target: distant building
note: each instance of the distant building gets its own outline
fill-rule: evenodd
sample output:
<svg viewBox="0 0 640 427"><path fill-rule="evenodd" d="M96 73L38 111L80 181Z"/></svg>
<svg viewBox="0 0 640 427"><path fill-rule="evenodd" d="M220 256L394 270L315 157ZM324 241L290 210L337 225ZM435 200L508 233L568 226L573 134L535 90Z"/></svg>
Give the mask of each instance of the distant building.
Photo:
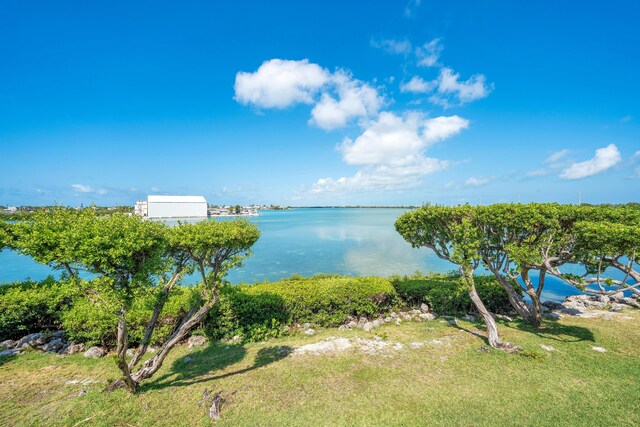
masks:
<svg viewBox="0 0 640 427"><path fill-rule="evenodd" d="M203 196L169 196L149 195L146 201L137 201L135 207L135 213L140 216L152 218L184 218L207 217L207 202Z"/></svg>

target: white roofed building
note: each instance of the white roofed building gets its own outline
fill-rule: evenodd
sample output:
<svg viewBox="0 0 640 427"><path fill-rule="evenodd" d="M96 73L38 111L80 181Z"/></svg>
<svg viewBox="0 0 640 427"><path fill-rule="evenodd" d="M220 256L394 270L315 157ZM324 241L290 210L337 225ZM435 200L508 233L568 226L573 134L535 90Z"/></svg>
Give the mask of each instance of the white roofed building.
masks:
<svg viewBox="0 0 640 427"><path fill-rule="evenodd" d="M147 199L146 208L146 216L150 218L186 218L207 217L207 202L203 196L171 196L149 195Z"/></svg>

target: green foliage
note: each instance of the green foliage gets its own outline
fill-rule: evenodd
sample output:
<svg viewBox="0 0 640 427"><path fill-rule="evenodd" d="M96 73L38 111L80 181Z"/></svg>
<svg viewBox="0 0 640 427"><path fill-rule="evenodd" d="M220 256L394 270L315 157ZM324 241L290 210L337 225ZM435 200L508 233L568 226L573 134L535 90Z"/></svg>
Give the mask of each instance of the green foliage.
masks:
<svg viewBox="0 0 640 427"><path fill-rule="evenodd" d="M214 307L206 324L207 334L214 339L229 338L239 334L249 340L263 339L267 336L280 335L287 330L281 326L293 323L312 323L322 326L336 326L345 322L350 315L359 316L371 316L380 314L397 305L398 301L395 290L388 280L374 277L364 277L356 278L324 275L307 278L296 276L277 282L266 282L253 285L242 285L222 288L219 303Z"/></svg>
<svg viewBox="0 0 640 427"><path fill-rule="evenodd" d="M116 332L118 299L114 295L110 298L103 293L100 299L79 298L70 308L61 315L61 323L69 338L75 341L88 343L89 345L98 344L108 347L114 347L116 343ZM150 343L154 345L163 343L186 314L193 303L196 291L192 288L178 287L172 290L163 309ZM153 312L157 297L155 290L148 289L135 297L131 308L127 311L126 318L130 343L134 345L139 343L144 335L145 329Z"/></svg>
<svg viewBox="0 0 640 427"><path fill-rule="evenodd" d="M0 341L7 339L16 339L28 334L48 329L58 329L61 325L61 314L70 307L80 294L80 290L74 283L63 281L59 282L50 277L40 282L34 282L30 281L5 284L0 287Z"/></svg>
<svg viewBox="0 0 640 427"><path fill-rule="evenodd" d="M426 276L418 275L391 278L391 282L399 296L410 305L418 305L424 302L428 304L433 311L439 314L461 314L475 311L475 306L469 297L467 287L459 274L431 274ZM510 312L511 308L506 292L493 276L474 276L475 287L480 297L489 311L499 313Z"/></svg>

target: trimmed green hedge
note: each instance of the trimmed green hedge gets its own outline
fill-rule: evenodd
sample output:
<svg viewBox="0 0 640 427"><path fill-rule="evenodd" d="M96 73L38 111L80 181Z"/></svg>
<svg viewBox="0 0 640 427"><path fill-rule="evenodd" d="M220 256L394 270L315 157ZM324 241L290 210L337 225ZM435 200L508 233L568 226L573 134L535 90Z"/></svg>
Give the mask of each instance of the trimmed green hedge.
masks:
<svg viewBox="0 0 640 427"><path fill-rule="evenodd" d="M399 296L410 305L418 305L424 302L428 304L433 312L440 314L461 314L477 311L468 294L467 288L462 282L460 276L456 274L437 274L423 275L418 273L412 276L394 277L390 279ZM509 312L513 309L509 302L507 293L493 276L474 276L475 286L481 299L489 311L497 313L504 313Z"/></svg>
<svg viewBox="0 0 640 427"><path fill-rule="evenodd" d="M388 279L376 277L352 277L319 275L308 278L296 276L276 282L265 282L252 285L224 286L220 292L220 299L203 324L201 329L212 339L228 339L237 335L246 340L256 341L285 334L293 323L308 323L326 327L342 325L350 316L374 317L404 306L417 306L423 302L428 303L434 312L441 314L459 314L476 310L457 275L418 275ZM115 344L116 309L106 297L89 299L76 283L56 281L50 278L40 282L26 282L0 286L0 340L19 338L27 334L47 329L64 329L71 340L111 347ZM193 288L179 286L172 291L159 321L159 327L152 338L152 344L161 344L187 312L194 299ZM127 314L130 342L135 345L142 338L145 326L152 313L156 296L151 288L146 294L137 296L133 305ZM505 292L493 277L477 276L475 280L478 293L489 310L495 312L507 312L511 309Z"/></svg>
<svg viewBox="0 0 640 427"><path fill-rule="evenodd" d="M17 339L31 333L47 329L57 329L62 326L60 314L69 309L71 305L80 295L79 288L69 283L59 282L50 277L40 282L31 281L11 283L0 285L0 341L8 339Z"/></svg>
<svg viewBox="0 0 640 427"><path fill-rule="evenodd" d="M308 278L295 276L278 282L267 282L251 285L230 286L222 289L220 301L214 309L206 323L206 333L213 339L229 338L239 335L251 340L258 340L280 334L287 329L281 327L295 323L312 323L322 326L336 326L345 322L350 315L359 316L372 316L385 312L398 305L399 301L394 288L387 279L375 277L350 277L320 275Z"/></svg>

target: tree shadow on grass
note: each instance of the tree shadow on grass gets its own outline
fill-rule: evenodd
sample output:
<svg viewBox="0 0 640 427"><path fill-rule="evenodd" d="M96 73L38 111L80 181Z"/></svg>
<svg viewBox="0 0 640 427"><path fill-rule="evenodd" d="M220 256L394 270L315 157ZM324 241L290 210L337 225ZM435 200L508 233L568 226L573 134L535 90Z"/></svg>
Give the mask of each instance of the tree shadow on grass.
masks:
<svg viewBox="0 0 640 427"><path fill-rule="evenodd" d="M15 355L3 355L5 356L0 356L0 366L1 366L17 358L19 356Z"/></svg>
<svg viewBox="0 0 640 427"><path fill-rule="evenodd" d="M171 370L148 384L144 384L140 387L147 390L156 390L168 387L185 386L206 382L244 373L278 361L284 359L292 352L293 348L288 346L272 346L263 348L259 350L251 366L236 371L210 376L212 372L218 371L243 360L246 356L246 350L243 344L229 344L214 342L202 350L185 356L173 362Z"/></svg>
<svg viewBox="0 0 640 427"><path fill-rule="evenodd" d="M586 341L595 342L595 338L591 330L580 326L562 324L554 320L545 320L542 326L537 328L521 320L511 322L501 322L503 326L510 328L515 329L534 334L542 338L564 342L575 342Z"/></svg>

